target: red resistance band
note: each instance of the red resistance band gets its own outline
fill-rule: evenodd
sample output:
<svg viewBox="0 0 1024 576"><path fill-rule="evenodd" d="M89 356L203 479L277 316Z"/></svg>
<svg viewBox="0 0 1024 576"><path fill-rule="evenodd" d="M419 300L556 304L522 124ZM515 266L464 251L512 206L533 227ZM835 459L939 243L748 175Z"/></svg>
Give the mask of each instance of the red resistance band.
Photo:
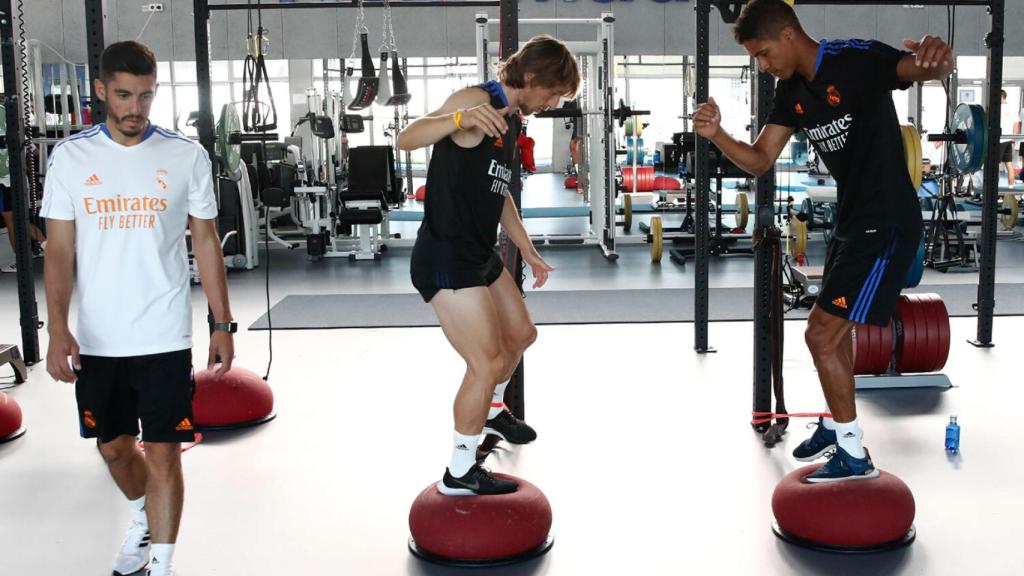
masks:
<svg viewBox="0 0 1024 576"><path fill-rule="evenodd" d="M751 422L752 425L771 423L772 419L787 418L812 418L823 417L832 418L832 413L785 413L763 412L754 411L752 414L753 418Z"/></svg>

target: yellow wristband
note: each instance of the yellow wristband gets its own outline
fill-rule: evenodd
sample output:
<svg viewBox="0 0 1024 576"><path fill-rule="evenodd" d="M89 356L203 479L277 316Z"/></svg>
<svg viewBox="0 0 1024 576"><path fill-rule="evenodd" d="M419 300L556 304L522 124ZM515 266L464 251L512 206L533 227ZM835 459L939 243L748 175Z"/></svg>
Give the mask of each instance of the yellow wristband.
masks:
<svg viewBox="0 0 1024 576"><path fill-rule="evenodd" d="M463 114L463 110L457 110L453 116L454 123L457 129L461 131L463 128L461 122Z"/></svg>

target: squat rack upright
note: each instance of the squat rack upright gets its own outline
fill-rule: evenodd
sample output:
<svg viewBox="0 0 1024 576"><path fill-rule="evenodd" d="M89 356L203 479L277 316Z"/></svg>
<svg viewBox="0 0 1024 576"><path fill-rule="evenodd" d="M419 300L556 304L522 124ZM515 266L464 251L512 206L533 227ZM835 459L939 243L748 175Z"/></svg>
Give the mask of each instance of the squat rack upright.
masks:
<svg viewBox="0 0 1024 576"><path fill-rule="evenodd" d="M978 312L977 335L970 343L979 347L991 347L994 306L998 169L998 150L1000 109L999 88L1002 84L1003 70L1005 0L918 0L912 4L928 6L968 6L987 7L990 18L990 31L985 35L987 75L987 151L983 171L984 175L980 275L976 308ZM771 312L770 287L773 277L768 243L760 242L755 253L753 408L754 412L771 412L773 368L780 371L782 366L773 366L774 341L769 328L769 317ZM710 13L712 6L717 8L726 24L734 23L746 0L695 0L696 37L696 102L706 102L708 97L710 46ZM699 354L714 351L708 344L708 222L698 217L696 235L695 324L695 349ZM774 224L775 171L773 167L755 181L755 227L769 230ZM774 97L775 83L770 75L756 70L755 110L756 128L750 133L754 138L767 119ZM710 187L709 158L709 141L699 136L696 140L696 168L697 206L707 205ZM796 5L824 5L905 6L906 0L795 0Z"/></svg>

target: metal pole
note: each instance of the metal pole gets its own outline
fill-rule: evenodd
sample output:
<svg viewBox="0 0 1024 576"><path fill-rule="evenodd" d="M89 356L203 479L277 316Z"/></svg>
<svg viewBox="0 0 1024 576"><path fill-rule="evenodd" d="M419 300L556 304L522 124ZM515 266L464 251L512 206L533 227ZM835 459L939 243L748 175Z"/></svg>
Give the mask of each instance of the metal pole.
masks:
<svg viewBox="0 0 1024 576"><path fill-rule="evenodd" d="M105 17L105 0L85 0L86 31L87 39L88 76L91 80L100 79L102 53L105 47L104 31ZM94 125L105 122L106 116L106 105L96 96L94 81L89 81L88 91L90 98L91 120Z"/></svg>
<svg viewBox="0 0 1024 576"><path fill-rule="evenodd" d="M200 143L206 150L211 160L215 158L215 145L210 68L209 9L208 0L194 0L194 29L196 62L199 105L199 112L196 125Z"/></svg>
<svg viewBox="0 0 1024 576"><path fill-rule="evenodd" d="M915 96L914 115L914 124L919 133L923 130L923 121L922 117L923 113L923 82L919 82L915 84L914 92Z"/></svg>
<svg viewBox="0 0 1024 576"><path fill-rule="evenodd" d="M772 262L772 244L766 240L768 229L774 226L775 167L754 180L755 198L755 226L761 232L755 232L755 238L762 239L755 244L753 320L754 324L753 345L753 412L772 412L772 404L774 352L775 348L772 336L771 310ZM751 132L751 139L755 138L767 120L773 103L775 82L771 75L763 72L754 65L751 78L754 116ZM753 426L762 431L769 427L770 423Z"/></svg>
<svg viewBox="0 0 1024 576"><path fill-rule="evenodd" d="M615 129L612 113L615 105L614 98L615 76L614 25L615 19L612 13L604 12L601 16L602 23L600 37L603 43L602 60L598 67L597 86L604 98L603 117L606 124L602 136L605 151L604 195L601 201L603 214L592 216L604 218L601 228L601 240L605 257L613 261L617 259L615 239L617 228L615 220L615 136ZM633 117L634 125L639 123L640 117ZM590 197L591 205L594 205L594 197ZM634 187L639 179L634 177ZM634 151L634 161L638 155ZM634 176L637 170L634 166Z"/></svg>
<svg viewBox="0 0 1024 576"><path fill-rule="evenodd" d="M997 153L1000 140L1000 111L1001 105L999 88L1002 84L1003 75L1004 27L1004 0L992 0L989 11L991 18L991 30L985 39L988 50L987 58L988 106L988 153L985 159L984 170L982 223L982 240L977 301L978 319L976 339L969 341L977 347L993 347L992 340L996 259L996 231L999 157Z"/></svg>
<svg viewBox="0 0 1024 576"><path fill-rule="evenodd" d="M19 93L22 86L17 74L19 68L16 54L18 42L14 34L12 0L0 0L0 36L2 44L2 63L5 91L4 100L6 120L6 144L8 151L10 186L13 205L14 229L8 232L14 235L22 348L26 364L34 364L41 359L38 332L39 321L37 304L35 298L35 284L32 266L31 241L29 231L30 214L26 191L26 182L24 170L25 150L23 123Z"/></svg>
<svg viewBox="0 0 1024 576"><path fill-rule="evenodd" d="M518 0L501 0L499 11L500 17L499 36L501 60L506 59L517 51L519 44L518 17ZM505 394L505 402L517 418L525 420L525 370L524 363L521 358L519 364L515 370ZM521 212L522 208L521 179L521 167L518 161L519 156L515 152L516 141L521 127L517 117L509 122L509 130L505 137L505 148L512 151L513 160L511 184L511 192L515 204ZM522 278L523 262L521 254L517 249L515 263L505 263L510 270L520 290L522 290Z"/></svg>
<svg viewBox="0 0 1024 576"><path fill-rule="evenodd" d="M708 276L709 254L709 226L705 211L709 201L710 189L710 176L708 162L710 149L708 140L698 136L696 140L695 157L695 175L697 216L695 220L695 265L694 322L695 339L694 348L698 353L715 352L708 344L709 299ZM696 73L695 102L707 102L709 89L710 42L709 37L710 0L697 0L695 9L696 17Z"/></svg>
<svg viewBox="0 0 1024 576"><path fill-rule="evenodd" d="M73 107L75 120L73 124L80 128L84 127L84 122L82 117L81 98L80 87L77 72L77 65L71 64L67 64L68 67L71 74L71 96L73 100Z"/></svg>

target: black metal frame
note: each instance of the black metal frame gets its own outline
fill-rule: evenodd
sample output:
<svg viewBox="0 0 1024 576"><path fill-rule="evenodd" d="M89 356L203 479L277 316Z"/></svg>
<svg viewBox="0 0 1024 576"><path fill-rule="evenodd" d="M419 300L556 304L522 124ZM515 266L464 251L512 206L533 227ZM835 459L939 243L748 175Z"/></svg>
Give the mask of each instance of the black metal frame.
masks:
<svg viewBox="0 0 1024 576"><path fill-rule="evenodd" d="M39 323L38 310L35 294L35 282L32 262L31 239L29 232L30 216L26 193L26 178L23 162L25 146L21 96L22 85L18 73L21 69L17 54L18 48L13 27L14 13L12 0L0 0L0 31L4 85L5 89L4 100L6 119L6 146L8 150L9 170L14 228L8 233L14 235L22 347L26 364L33 365L41 359L38 332Z"/></svg>
<svg viewBox="0 0 1024 576"><path fill-rule="evenodd" d="M104 28L105 0L85 0L85 7L87 46L87 54L89 74L90 79L100 79L102 53L105 48L105 32ZM90 95L91 121L93 125L105 122L106 118L106 105L97 96L95 92L95 83L90 81L87 88Z"/></svg>
<svg viewBox="0 0 1024 576"><path fill-rule="evenodd" d="M501 60L507 59L519 49L518 9L518 0L500 0L499 11L499 56ZM509 129L505 136L505 148L513 151L511 193L515 204L521 212L522 203L521 168L516 143L521 127L518 117L509 122ZM524 362L521 358L512 376L510 383L505 392L504 400L516 417L525 420L525 371ZM523 261L521 253L516 249L516 261L511 264L512 276L521 292L523 287Z"/></svg>
<svg viewBox="0 0 1024 576"><path fill-rule="evenodd" d="M995 276L998 155L991 151L985 158L982 221L982 239L977 309L978 313L977 337L970 343L980 347L992 347ZM773 339L767 327L769 315L771 267L767 243L762 242L755 257L754 332L754 367L753 371L754 411L771 412L773 356ZM1002 82L1002 67L1005 14L1005 0L919 0L913 4L933 6L986 6L991 19L991 31L986 35L988 102L988 151L998 150L1000 105L998 88ZM710 55L709 32L711 6L718 8L726 23L734 22L746 0L695 0L696 34L696 102L706 101L708 94L708 68ZM707 338L708 306L707 242L708 238L706 219L698 218L695 290L695 349L699 352L711 351ZM773 226L775 183L773 167L755 182L756 225L767 227ZM696 201L698 206L708 205L710 178L708 163L709 141L698 137L695 157ZM757 73L757 123L751 134L758 134L774 97L774 82L765 74ZM796 0L796 4L894 6L906 5L906 0Z"/></svg>

